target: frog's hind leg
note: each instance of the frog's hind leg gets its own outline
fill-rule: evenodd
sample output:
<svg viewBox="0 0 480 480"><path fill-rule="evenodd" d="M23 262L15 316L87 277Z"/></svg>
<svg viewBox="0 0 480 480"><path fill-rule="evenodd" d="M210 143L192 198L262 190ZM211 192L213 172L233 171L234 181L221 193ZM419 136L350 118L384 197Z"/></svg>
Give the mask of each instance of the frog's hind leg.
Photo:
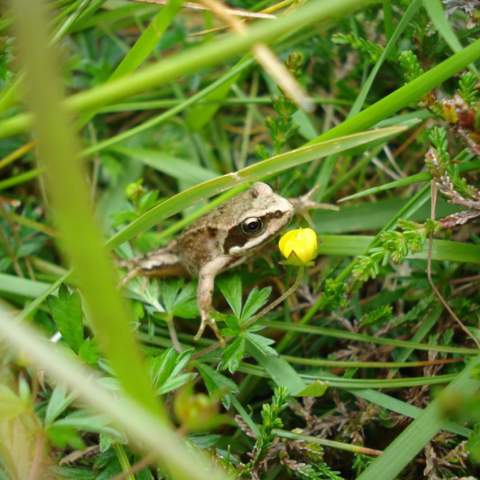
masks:
<svg viewBox="0 0 480 480"><path fill-rule="evenodd" d="M119 284L122 286L126 285L129 281L138 276L157 277L163 278L168 277L188 276L188 273L182 264L180 258L174 250L173 245L168 246L154 251L143 257L135 258L119 262L119 266L127 269L128 272Z"/></svg>

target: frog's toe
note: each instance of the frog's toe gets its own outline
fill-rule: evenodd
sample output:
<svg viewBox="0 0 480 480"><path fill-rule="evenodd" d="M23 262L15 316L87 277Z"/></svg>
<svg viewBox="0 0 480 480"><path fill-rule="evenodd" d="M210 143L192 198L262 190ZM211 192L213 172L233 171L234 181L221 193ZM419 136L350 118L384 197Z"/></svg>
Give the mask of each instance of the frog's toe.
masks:
<svg viewBox="0 0 480 480"><path fill-rule="evenodd" d="M201 323L196 335L195 334L194 340L197 341L202 337L206 327L209 326L214 333L217 338L222 346L225 344L224 338L221 335L215 320L209 315L206 315L202 317Z"/></svg>

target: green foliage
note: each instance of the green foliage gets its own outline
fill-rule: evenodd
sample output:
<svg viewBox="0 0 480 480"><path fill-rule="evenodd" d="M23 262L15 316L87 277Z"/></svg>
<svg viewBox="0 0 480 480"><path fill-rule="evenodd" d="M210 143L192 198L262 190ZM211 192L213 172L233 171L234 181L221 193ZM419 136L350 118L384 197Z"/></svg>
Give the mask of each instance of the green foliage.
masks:
<svg viewBox="0 0 480 480"><path fill-rule="evenodd" d="M373 63L377 62L382 52L382 47L377 44L370 41L353 33L344 34L342 33L338 33L333 35L332 40L335 43L341 45L348 45L359 52L368 62Z"/></svg>
<svg viewBox="0 0 480 480"><path fill-rule="evenodd" d="M424 72L416 55L412 50L403 50L399 55L398 60L403 72L404 77L407 82L414 80L420 76Z"/></svg>
<svg viewBox="0 0 480 480"><path fill-rule="evenodd" d="M280 428L284 425L279 413L287 407L287 390L282 387L278 387L274 390L271 403L263 403L261 413L262 423L259 429L259 433L254 446L252 454L252 459L248 464L243 467L242 476L247 478L262 460L268 452L275 437L273 430L276 428Z"/></svg>
<svg viewBox="0 0 480 480"><path fill-rule="evenodd" d="M474 106L480 99L480 91L478 83L478 79L477 75L472 72L466 72L460 77L459 84L459 92L461 96L465 101L468 105Z"/></svg>
<svg viewBox="0 0 480 480"><path fill-rule="evenodd" d="M67 287L62 285L60 288L57 296L50 296L48 300L48 306L53 319L64 340L74 351L78 353L84 340L83 314L81 304L80 295L76 292L70 292Z"/></svg>
<svg viewBox="0 0 480 480"><path fill-rule="evenodd" d="M241 278L235 275L223 279L218 282L220 290L232 310L233 315L226 315L222 317L226 324L226 328L222 328L222 334L235 339L224 350L221 365L222 369L227 369L233 374L239 367L245 353L246 340L253 342L264 353L276 355L276 352L269 346L275 342L270 339L254 333L260 328L257 325L249 323L253 316L266 304L271 293L271 288L268 287L260 289L256 287L252 290L243 304L243 294Z"/></svg>
<svg viewBox="0 0 480 480"><path fill-rule="evenodd" d="M112 478L222 480L227 478L316 480L473 477L479 456L479 390L476 345L444 307L446 301L472 335L480 338L478 272L479 259L477 218L480 120L477 66L480 50L473 2L415 0L387 1L349 0L277 3L237 0L230 6L255 17L267 12L276 19L241 18L246 33L228 32L214 12L200 12L172 0L161 8L151 3L74 0L53 2L48 22L54 35L38 41L38 0L11 0L17 19L7 9L0 20L0 340L0 478L108 479ZM126 268L118 276L109 263L147 253L175 240L187 225L256 181L264 181L287 199L317 188L310 198L339 204L336 211L313 210L291 222L294 228L309 222L319 235L319 257L300 275L287 300L266 310L293 282L280 264L275 240L264 243L242 266L239 258L216 277L211 314L219 324L224 345L208 330L200 340L193 340L200 321L195 265L190 278L133 278L125 285ZM317 107L307 113L257 56L260 44L266 44ZM229 219L210 228L209 242L221 247L242 238ZM61 68L53 69L47 45L58 45ZM437 188L436 220L430 220L431 180ZM274 213L261 201L258 213L267 227ZM105 243L113 255L100 254ZM430 281L444 297L441 303Z"/></svg>
<svg viewBox="0 0 480 480"><path fill-rule="evenodd" d="M186 350L180 353L175 352L171 347L160 354L149 359L149 368L152 381L158 395L162 395L175 390L181 387L194 379L195 375L192 373L184 373L183 371L187 365L191 358L192 350Z"/></svg>
<svg viewBox="0 0 480 480"><path fill-rule="evenodd" d="M358 257L353 266L352 273L355 279L364 282L371 278L376 278L380 271L381 267L386 265L389 260L397 264L402 262L409 254L416 253L422 250L428 235L433 227L428 223L421 225L414 222L403 219L398 222L398 230L388 230L381 233L378 238L378 246L373 247L369 250L368 255L363 255Z"/></svg>

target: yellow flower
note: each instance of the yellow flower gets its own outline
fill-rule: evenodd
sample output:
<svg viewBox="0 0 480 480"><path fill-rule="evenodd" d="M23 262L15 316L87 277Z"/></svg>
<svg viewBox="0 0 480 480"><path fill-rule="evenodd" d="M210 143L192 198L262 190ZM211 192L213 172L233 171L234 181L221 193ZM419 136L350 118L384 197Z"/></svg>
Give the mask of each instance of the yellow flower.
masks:
<svg viewBox="0 0 480 480"><path fill-rule="evenodd" d="M310 228L301 228L288 231L280 238L278 246L281 253L287 259L287 263L292 265L301 266L308 265L317 255L318 244L316 232Z"/></svg>

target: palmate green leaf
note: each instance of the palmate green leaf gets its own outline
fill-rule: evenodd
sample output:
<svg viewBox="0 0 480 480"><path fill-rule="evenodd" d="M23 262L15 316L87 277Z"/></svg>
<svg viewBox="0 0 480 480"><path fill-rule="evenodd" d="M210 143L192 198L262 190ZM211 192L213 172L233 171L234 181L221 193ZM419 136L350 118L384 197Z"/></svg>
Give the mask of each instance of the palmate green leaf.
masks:
<svg viewBox="0 0 480 480"><path fill-rule="evenodd" d="M242 315L242 284L240 276L236 275L231 276L220 279L217 283L219 289L232 310L232 311L237 319L240 319Z"/></svg>
<svg viewBox="0 0 480 480"><path fill-rule="evenodd" d="M176 352L173 348L169 348L160 355L156 357L151 358L149 362L149 369L157 394L162 395L178 388L194 378L192 373L181 373L190 360L192 353L191 349L185 350L180 353Z"/></svg>
<svg viewBox="0 0 480 480"><path fill-rule="evenodd" d="M64 386L58 385L54 389L50 397L47 407L44 420L45 425L50 425L71 405L75 398L73 394L67 392Z"/></svg>
<svg viewBox="0 0 480 480"><path fill-rule="evenodd" d="M221 398L226 408L229 408L231 401L231 395L237 394L239 390L237 386L234 382L211 367L202 363L197 363L196 367L200 374L210 395L214 398Z"/></svg>
<svg viewBox="0 0 480 480"><path fill-rule="evenodd" d="M251 345L253 345L266 356L279 356L275 349L271 347L275 342L275 341L267 337L250 332L246 332L245 337Z"/></svg>
<svg viewBox="0 0 480 480"><path fill-rule="evenodd" d="M48 297L47 303L53 319L65 342L77 353L78 353L84 339L83 315L80 296L77 292L69 292L66 286L62 285L59 290L57 295Z"/></svg>
<svg viewBox="0 0 480 480"><path fill-rule="evenodd" d="M223 351L223 353L221 365L222 369L226 369L233 374L239 367L244 355L245 351L245 337L241 335L228 345Z"/></svg>
<svg viewBox="0 0 480 480"><path fill-rule="evenodd" d="M83 440L78 431L74 428L70 426L64 425L56 425L54 424L47 427L45 431L49 441L56 447L61 449L68 448L66 447L76 450L83 450L86 446Z"/></svg>
<svg viewBox="0 0 480 480"><path fill-rule="evenodd" d="M246 300L242 310L241 317L241 321L245 322L251 318L256 312L266 304L270 296L272 291L272 287L266 287L259 290L256 286L249 294Z"/></svg>
<svg viewBox="0 0 480 480"><path fill-rule="evenodd" d="M169 317L178 317L188 319L192 319L198 317L198 308L196 300L196 288L195 284L191 282L185 283L185 279L175 278L161 281L151 279L146 282L138 279L129 284L130 291L135 299L142 301L147 305L147 309L152 311L164 320L166 315Z"/></svg>
<svg viewBox="0 0 480 480"><path fill-rule="evenodd" d="M106 434L119 440L125 441L125 437L119 433L116 429L111 426L111 420L105 415L93 414L84 410L77 410L60 419L57 420L50 425L49 428L54 427L52 428L64 427L73 429L76 431L98 433Z"/></svg>

